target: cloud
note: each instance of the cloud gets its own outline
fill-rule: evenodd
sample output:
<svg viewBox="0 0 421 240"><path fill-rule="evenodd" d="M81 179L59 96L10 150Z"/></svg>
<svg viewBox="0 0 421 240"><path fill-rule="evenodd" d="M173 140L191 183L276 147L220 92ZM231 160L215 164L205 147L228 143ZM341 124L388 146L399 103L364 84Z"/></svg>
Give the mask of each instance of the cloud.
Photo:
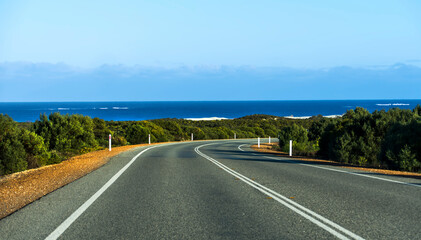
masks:
<svg viewBox="0 0 421 240"><path fill-rule="evenodd" d="M39 63L19 63L0 63L0 101L139 101L162 100L282 100L341 99L363 99L418 98L421 91L421 68L410 64L400 63L379 68L343 66L325 69L302 69L267 67L239 66L184 66L169 68L139 66L113 65L103 65L99 67L86 69L76 68L61 63L57 64Z"/></svg>
<svg viewBox="0 0 421 240"><path fill-rule="evenodd" d="M412 59L410 60L405 61L408 63L421 63L421 59Z"/></svg>

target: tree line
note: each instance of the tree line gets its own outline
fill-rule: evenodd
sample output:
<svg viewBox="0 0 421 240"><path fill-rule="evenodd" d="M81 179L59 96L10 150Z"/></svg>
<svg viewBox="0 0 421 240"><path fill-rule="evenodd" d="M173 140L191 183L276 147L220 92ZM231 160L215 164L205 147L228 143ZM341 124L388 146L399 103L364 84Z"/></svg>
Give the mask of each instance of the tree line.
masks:
<svg viewBox="0 0 421 240"><path fill-rule="evenodd" d="M320 116L315 116L309 119L290 119L267 115L253 115L230 120L198 121L179 119L160 119L144 121L106 121L102 119L79 115L63 115L59 113L41 114L39 120L32 123L17 123L9 116L0 114L0 175L3 175L60 162L74 155L107 148L109 134L112 134L112 146L147 143L149 133L153 142L184 141L189 140L192 132L195 140L218 139L233 139L235 134L237 138L278 137L280 150L288 151L289 139L294 141L294 154L299 155L315 156L349 164L413 171L420 171L421 151L421 106L411 110L392 109L388 111L376 111L372 113L362 108L347 111L341 118L327 118Z"/></svg>
<svg viewBox="0 0 421 240"><path fill-rule="evenodd" d="M266 115L256 115L230 120L204 121L194 121L179 119L161 119L146 121L106 121L102 119L79 115L63 115L57 112L50 115L42 114L38 120L32 123L17 123L9 116L0 114L0 175L8 174L42 166L58 163L75 155L106 148L108 144L108 135L112 134L112 146L147 143L149 133L151 137L151 142L183 141L189 140L192 132L195 140L216 139L232 139L236 133L236 138L276 137L281 127L292 122L288 120Z"/></svg>

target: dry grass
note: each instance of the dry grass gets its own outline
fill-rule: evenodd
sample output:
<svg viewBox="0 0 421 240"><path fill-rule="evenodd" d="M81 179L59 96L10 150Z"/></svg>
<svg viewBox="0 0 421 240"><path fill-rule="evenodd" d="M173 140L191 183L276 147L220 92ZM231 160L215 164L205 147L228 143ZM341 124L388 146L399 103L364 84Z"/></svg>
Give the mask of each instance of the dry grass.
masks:
<svg viewBox="0 0 421 240"><path fill-rule="evenodd" d="M360 167L342 164L337 162L326 160L311 158L305 157L307 158L299 157L295 156L291 157L286 153L278 151L272 150L272 146L277 144L276 143L272 143L270 144L266 143L261 145L259 149L257 145L251 145L252 149L257 150L255 151L270 153L284 157L292 158L293 159L303 161L316 162L324 164L332 165L352 169L360 170L368 172L383 174L390 175L408 177L417 178L421 178L421 174L419 173L408 172L391 170L379 169L364 167Z"/></svg>
<svg viewBox="0 0 421 240"><path fill-rule="evenodd" d="M147 145L145 144L140 145L134 145L118 147L113 148L111 152L107 150L109 149L92 152L71 158L58 164L45 166L40 168L25 171L8 175L0 178L0 219L8 215L30 203L55 190L82 177L103 165L112 157L124 151L137 147Z"/></svg>

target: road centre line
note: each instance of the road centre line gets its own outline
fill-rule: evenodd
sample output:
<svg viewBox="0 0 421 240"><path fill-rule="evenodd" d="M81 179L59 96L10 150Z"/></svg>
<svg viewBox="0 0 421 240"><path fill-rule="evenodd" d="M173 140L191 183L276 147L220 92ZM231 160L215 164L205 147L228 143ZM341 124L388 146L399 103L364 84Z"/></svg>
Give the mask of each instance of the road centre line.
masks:
<svg viewBox="0 0 421 240"><path fill-rule="evenodd" d="M417 184L403 182L395 180L387 179L379 177L367 175L362 173L351 172L343 170L336 169L319 166L303 163L298 163L295 160L281 159L278 157L261 156L263 157L280 161L292 163L309 167L317 168L326 170L331 171L343 173L364 177L380 180L395 183L406 185L414 186L417 187L421 187L421 185L417 185ZM240 147L248 144L243 144L238 147L241 151L245 151ZM257 155L259 154L255 154L253 155Z"/></svg>
<svg viewBox="0 0 421 240"><path fill-rule="evenodd" d="M266 195L270 197L308 220L327 231L336 237L340 239L349 239L349 237L356 239L364 239L357 235L335 223L303 206L272 190L250 179L231 169L214 159L198 150L202 147L216 144L218 143L211 143L207 144L201 145L195 148L196 153L218 166L228 173L238 178L242 181ZM343 235L346 234L347 236Z"/></svg>
<svg viewBox="0 0 421 240"><path fill-rule="evenodd" d="M74 212L63 222L48 236L44 239L49 240L54 240L61 236L70 226L74 221L78 219L78 217L86 211L115 181L134 163L135 160L141 155L145 152L151 149L163 146L173 145L178 143L171 143L169 144L156 145L145 149L132 158L126 165L122 168L106 183L93 195Z"/></svg>

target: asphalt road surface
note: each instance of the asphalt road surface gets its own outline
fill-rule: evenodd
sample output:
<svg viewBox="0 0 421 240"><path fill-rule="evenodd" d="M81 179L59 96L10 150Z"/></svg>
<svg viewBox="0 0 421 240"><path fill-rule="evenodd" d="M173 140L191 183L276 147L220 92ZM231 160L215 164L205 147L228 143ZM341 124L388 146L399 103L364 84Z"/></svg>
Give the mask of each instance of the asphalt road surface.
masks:
<svg viewBox="0 0 421 240"><path fill-rule="evenodd" d="M409 178L387 176L321 164L308 163L256 152L248 147L257 140L188 142L137 148L114 157L105 166L25 207L0 221L0 239L191 239L421 239L421 180Z"/></svg>

